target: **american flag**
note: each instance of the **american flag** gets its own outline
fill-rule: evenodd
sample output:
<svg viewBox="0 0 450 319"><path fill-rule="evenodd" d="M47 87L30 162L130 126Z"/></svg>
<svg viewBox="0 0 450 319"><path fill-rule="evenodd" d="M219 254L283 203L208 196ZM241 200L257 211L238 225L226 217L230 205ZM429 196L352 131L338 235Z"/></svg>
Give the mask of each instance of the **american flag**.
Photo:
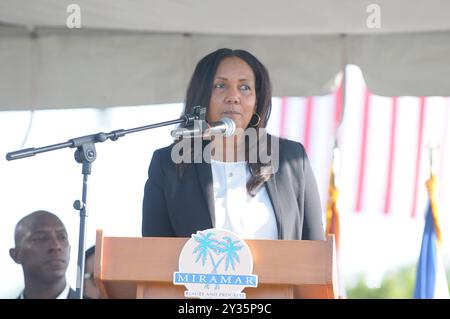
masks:
<svg viewBox="0 0 450 319"><path fill-rule="evenodd" d="M350 270L364 272L374 288L380 284L383 272L406 263L415 263L417 259L417 247L419 247L428 197L425 182L429 174L428 147L430 143L438 147L436 175L440 182L437 197L441 210L442 229L450 228L450 196L444 196L450 192L450 167L444 164L450 161L450 97L383 97L370 92L365 83L361 72L357 66L346 66L345 103L342 103L342 84L335 92L323 96L274 98L271 118L268 124L268 131L276 135L301 142L306 148L317 181L322 202L324 221L326 226L326 209L329 196L331 161L335 140L339 147L339 162L335 170L335 183L339 193L336 206L340 220L340 240L339 263L349 279L354 275ZM448 249L448 241L443 240L444 254Z"/></svg>
<svg viewBox="0 0 450 319"><path fill-rule="evenodd" d="M334 140L337 139L341 155L340 167L336 173L339 183L341 211L359 214L407 214L412 217L423 211L427 202L427 194L425 184L428 170L427 147L430 143L438 145L440 152L438 176L442 183L442 189L450 187L450 172L444 163L450 159L449 121L450 117L450 97L384 97L371 93L364 83L361 72L355 67L348 67L345 108L342 107L342 85L330 95L310 97L288 97L274 98L271 118L268 124L268 131L279 136L302 142L306 149L316 176L322 201L322 207L325 208L328 197L329 176ZM338 126L342 114L342 125Z"/></svg>

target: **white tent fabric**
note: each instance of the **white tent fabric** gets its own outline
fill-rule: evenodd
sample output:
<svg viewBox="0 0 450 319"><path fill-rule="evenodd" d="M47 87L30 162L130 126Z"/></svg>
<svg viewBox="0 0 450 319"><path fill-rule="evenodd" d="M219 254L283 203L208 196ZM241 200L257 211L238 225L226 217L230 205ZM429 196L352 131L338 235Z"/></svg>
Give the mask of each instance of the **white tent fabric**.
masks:
<svg viewBox="0 0 450 319"><path fill-rule="evenodd" d="M336 78L344 63L353 63L361 67L369 87L374 93L381 95L450 95L450 2L437 0L419 1L377 1L382 25L378 30L369 28L366 22L372 11L367 10L373 1L348 0L344 1L322 0L242 1L172 0L132 1L80 0L81 29L69 29L66 25L68 5L75 2L64 0L37 0L33 1L1 0L0 5L0 110L78 107L102 107L177 102L183 100L188 80L197 61L208 52L221 47L242 48L251 51L269 68L276 96L298 96L327 94L334 89Z"/></svg>
<svg viewBox="0 0 450 319"><path fill-rule="evenodd" d="M82 26L88 28L117 30L204 34L265 35L281 35L355 33L371 33L366 24L368 6L375 4L379 6L382 19L382 28L376 31L381 33L402 32L449 31L450 25L447 13L450 6L447 0L339 0L281 0L277 1L259 0L242 1L238 0L217 1L211 0L77 0L1 0L0 5L0 20L6 23L30 26L63 27L67 17L66 9L69 4L78 4L82 12Z"/></svg>

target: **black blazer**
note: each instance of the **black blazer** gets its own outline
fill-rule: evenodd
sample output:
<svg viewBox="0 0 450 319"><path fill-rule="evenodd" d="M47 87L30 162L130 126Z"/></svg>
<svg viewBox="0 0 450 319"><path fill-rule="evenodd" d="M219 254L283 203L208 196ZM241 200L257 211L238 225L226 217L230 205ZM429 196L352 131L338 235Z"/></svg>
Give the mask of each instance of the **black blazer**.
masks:
<svg viewBox="0 0 450 319"><path fill-rule="evenodd" d="M67 299L77 299L76 296L76 291L71 288L70 287L69 293Z"/></svg>
<svg viewBox="0 0 450 319"><path fill-rule="evenodd" d="M214 217L214 200L211 165L207 162L188 164L181 179L177 176L176 165L171 159L172 145L155 151L148 172L148 179L145 185L143 204L142 229L142 236L159 237L189 237L198 231L213 228L215 224ZM307 156L304 147L299 143L279 138L279 169L265 184L268 193L274 209L277 225L279 239L294 240L300 239L311 240L324 240L324 234L321 205L315 179Z"/></svg>

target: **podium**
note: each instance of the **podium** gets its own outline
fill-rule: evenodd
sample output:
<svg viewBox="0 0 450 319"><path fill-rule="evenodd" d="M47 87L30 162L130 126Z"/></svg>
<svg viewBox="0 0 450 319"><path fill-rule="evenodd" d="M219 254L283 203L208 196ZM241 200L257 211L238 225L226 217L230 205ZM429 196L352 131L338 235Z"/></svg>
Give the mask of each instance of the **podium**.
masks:
<svg viewBox="0 0 450 319"><path fill-rule="evenodd" d="M174 272L178 271L178 261L181 250L189 238L135 237L103 237L103 230L97 230L94 277L103 298L136 299L156 298L161 299L171 298L176 299L184 299L185 286L173 285L172 281ZM243 291L249 299L267 299L332 298L338 298L337 269L335 250L334 236L328 236L325 241L289 240L245 240L251 251L253 258L253 274L258 275L258 287L254 288L247 287Z"/></svg>

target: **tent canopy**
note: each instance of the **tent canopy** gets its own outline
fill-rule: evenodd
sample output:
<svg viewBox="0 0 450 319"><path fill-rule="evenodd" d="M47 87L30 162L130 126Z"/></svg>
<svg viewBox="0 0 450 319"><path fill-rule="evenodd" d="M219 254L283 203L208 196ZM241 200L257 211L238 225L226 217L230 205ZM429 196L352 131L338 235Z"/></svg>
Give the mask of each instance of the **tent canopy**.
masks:
<svg viewBox="0 0 450 319"><path fill-rule="evenodd" d="M334 89L337 76L345 63L359 64L370 90L379 95L412 95L417 96L450 95L450 2L443 0L397 1L379 0L373 8L373 1L349 0L283 0L279 1L261 0L246 1L174 0L133 1L77 0L80 10L81 28L68 29L66 22L73 12L67 9L72 0L1 0L0 5L0 110L78 107L104 107L126 105L137 105L183 101L187 84L195 65L202 56L220 47L241 48L254 53L270 70L275 96L298 96L327 94ZM378 12L380 28L371 28L369 23Z"/></svg>

